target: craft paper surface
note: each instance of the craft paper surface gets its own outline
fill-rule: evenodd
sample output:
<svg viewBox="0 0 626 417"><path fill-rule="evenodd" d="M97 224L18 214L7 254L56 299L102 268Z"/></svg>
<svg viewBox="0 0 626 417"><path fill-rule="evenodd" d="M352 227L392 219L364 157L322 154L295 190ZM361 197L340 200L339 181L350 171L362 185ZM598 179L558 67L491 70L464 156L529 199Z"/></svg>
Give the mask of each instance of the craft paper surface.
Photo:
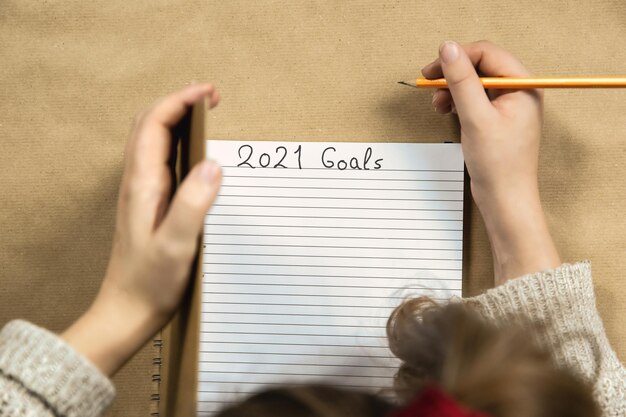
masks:
<svg viewBox="0 0 626 417"><path fill-rule="evenodd" d="M436 58L439 44L448 38L464 43L486 38L513 53L533 75L626 75L626 2L619 0L573 1L499 0L443 0L436 2L358 0L317 2L232 0L227 2L142 0L72 1L11 0L0 2L0 135L2 139L0 203L0 323L21 317L60 333L89 307L105 272L113 234L118 189L124 165L125 147L134 115L157 99L195 80L214 82L223 100L208 116L208 138L319 141L327 140L427 142L447 138L461 140L457 118L434 113L430 93L397 85L396 81L417 78L422 67ZM626 235L626 139L626 90L546 90L544 126L538 170L542 201L547 220L563 261L591 260L598 307L610 341L622 361L626 360L626 287L624 283ZM106 416L144 417L150 414L155 349L148 345L114 377L118 396ZM478 210L468 197L465 210L464 295L477 295L493 285L492 262L488 239Z"/></svg>
<svg viewBox="0 0 626 417"><path fill-rule="evenodd" d="M463 216L463 162L460 144L329 143L209 141L207 153L224 167L224 181L218 198L207 217L204 232L204 259L198 395L198 415L207 415L244 394L269 386L287 383L324 382L342 386L373 390L392 387L392 377L400 364L388 352L384 326L393 308L408 296L425 295L439 300L461 295Z"/></svg>

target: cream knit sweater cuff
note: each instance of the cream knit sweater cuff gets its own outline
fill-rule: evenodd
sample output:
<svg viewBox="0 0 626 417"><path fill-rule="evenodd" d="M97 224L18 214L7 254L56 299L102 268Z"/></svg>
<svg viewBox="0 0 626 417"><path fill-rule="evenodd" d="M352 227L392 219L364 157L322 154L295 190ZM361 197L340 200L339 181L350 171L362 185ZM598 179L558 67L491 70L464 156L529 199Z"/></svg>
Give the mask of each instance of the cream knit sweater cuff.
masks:
<svg viewBox="0 0 626 417"><path fill-rule="evenodd" d="M111 382L96 368L55 334L24 321L16 320L7 324L0 333L0 370L2 377L11 379L22 385L32 396L42 402L45 407L50 409L51 414L72 417L100 416L110 404L115 396L115 390Z"/></svg>
<svg viewBox="0 0 626 417"><path fill-rule="evenodd" d="M484 316L497 322L504 323L514 315L523 315L532 321L546 325L546 331L540 341L553 353L558 364L567 367L578 374L593 385L595 395L603 411L604 416L626 416L626 372L609 343L600 317L597 311L591 273L591 264L587 261L574 264L564 264L559 267L513 279L504 284L476 297L464 299L464 302L478 308Z"/></svg>

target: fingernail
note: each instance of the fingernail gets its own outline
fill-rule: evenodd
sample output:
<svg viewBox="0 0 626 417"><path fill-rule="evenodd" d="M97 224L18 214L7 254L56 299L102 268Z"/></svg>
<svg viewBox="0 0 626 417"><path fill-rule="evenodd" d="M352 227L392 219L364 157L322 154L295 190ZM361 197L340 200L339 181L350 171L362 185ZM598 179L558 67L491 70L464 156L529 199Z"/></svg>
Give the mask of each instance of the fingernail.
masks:
<svg viewBox="0 0 626 417"><path fill-rule="evenodd" d="M201 163L201 165L198 170L198 177L207 182L211 183L211 184L215 183L219 175L220 168L215 161L210 160L206 160Z"/></svg>
<svg viewBox="0 0 626 417"><path fill-rule="evenodd" d="M442 43L440 47L439 51L442 61L446 64L450 64L456 61L459 55L459 45L452 41L447 41Z"/></svg>
<svg viewBox="0 0 626 417"><path fill-rule="evenodd" d="M437 91L433 94L432 99L432 103L433 107L437 107L441 98L441 91Z"/></svg>
<svg viewBox="0 0 626 417"><path fill-rule="evenodd" d="M190 87L191 86L198 89L204 91L202 92L207 92L211 91L213 87L211 83L207 83L205 82L199 83L195 81L193 81L190 83Z"/></svg>

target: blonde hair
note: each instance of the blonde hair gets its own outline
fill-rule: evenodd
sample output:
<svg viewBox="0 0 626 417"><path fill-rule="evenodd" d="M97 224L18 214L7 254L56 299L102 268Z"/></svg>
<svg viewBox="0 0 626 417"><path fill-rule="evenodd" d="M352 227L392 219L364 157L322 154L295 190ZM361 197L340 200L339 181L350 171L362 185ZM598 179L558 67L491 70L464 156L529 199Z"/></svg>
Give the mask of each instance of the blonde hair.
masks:
<svg viewBox="0 0 626 417"><path fill-rule="evenodd" d="M475 311L460 302L440 306L430 299L422 297L406 301L394 310L386 324L390 350L403 362L394 379L394 391L401 404L410 401L427 385L436 385L466 407L496 417L600 417L600 412L593 398L591 388L567 370L556 366L550 353L539 347L532 333L540 332L542 328L517 320L500 328L488 323ZM352 391L321 385L303 385L266 390L220 412L217 417L279 417L288 416L317 417L383 417L397 407L374 394Z"/></svg>

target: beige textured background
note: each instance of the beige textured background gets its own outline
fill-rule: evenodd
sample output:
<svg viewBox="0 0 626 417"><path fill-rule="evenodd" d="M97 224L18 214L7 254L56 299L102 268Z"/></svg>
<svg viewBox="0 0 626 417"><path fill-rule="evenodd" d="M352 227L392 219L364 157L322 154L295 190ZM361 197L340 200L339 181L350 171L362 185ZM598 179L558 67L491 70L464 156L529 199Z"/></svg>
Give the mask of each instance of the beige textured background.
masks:
<svg viewBox="0 0 626 417"><path fill-rule="evenodd" d="M154 99L193 80L215 82L224 97L221 105L210 116L210 137L231 139L433 141L459 137L453 118L436 115L430 107L430 94L396 86L395 81L415 77L420 67L434 58L440 41L451 38L463 42L486 38L509 48L535 73L549 75L626 75L626 7L623 1L444 0L436 2L384 1L203 2L143 1L0 1L0 166L2 170L0 193L0 324L20 316L60 332L87 307L103 275L111 240L116 194L122 167L123 149L133 114ZM602 91L549 91L546 95L545 135L542 147L540 181L548 219L565 261L589 258L593 263L599 308L611 340L622 360L626 359L626 334L623 317L626 312L626 218L623 207L626 202L626 90ZM148 416L151 350L146 348L115 379L119 393L110 416ZM466 292L473 295L488 285L491 272L489 249L477 209L470 208L467 224Z"/></svg>

